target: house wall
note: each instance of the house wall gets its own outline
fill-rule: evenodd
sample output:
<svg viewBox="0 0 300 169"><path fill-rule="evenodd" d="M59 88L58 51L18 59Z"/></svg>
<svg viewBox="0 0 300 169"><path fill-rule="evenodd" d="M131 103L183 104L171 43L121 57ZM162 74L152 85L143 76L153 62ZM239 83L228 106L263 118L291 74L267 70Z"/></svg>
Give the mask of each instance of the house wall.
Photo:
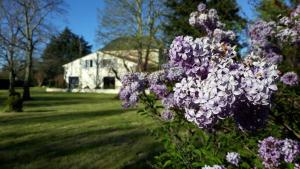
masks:
<svg viewBox="0 0 300 169"><path fill-rule="evenodd" d="M118 76L121 77L128 72L124 65L124 62L130 69L134 70L136 66L136 63L126 60L107 54L105 54L101 52L96 52L98 53L93 53L86 56L78 59L65 65L64 66L65 72L64 76L67 83L69 83L69 77L78 77L79 79L79 88L88 88L92 89L96 88L97 85L102 88L104 87L103 80L103 78L108 76L113 77L115 77L115 73L112 70L113 67L118 72ZM121 83L116 77L115 80L115 85L116 89L121 87ZM106 62L102 60L111 60L111 64L102 65ZM92 67L90 66L90 62L92 59ZM98 70L98 77L97 74L97 68Z"/></svg>

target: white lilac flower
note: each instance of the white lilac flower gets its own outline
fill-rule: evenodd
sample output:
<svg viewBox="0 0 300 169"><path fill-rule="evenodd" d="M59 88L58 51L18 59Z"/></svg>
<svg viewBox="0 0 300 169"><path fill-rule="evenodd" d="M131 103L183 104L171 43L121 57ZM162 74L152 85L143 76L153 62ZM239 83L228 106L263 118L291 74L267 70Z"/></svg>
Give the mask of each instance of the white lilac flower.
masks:
<svg viewBox="0 0 300 169"><path fill-rule="evenodd" d="M251 61L251 65L247 65L246 64L245 69L243 73L242 71L243 77L241 80L241 86L245 92L245 95L247 99L255 105L269 105L271 96L276 90L277 92L277 87L275 83L278 77L278 73L277 66L272 64L267 63L267 62L252 54L245 59L247 62Z"/></svg>
<svg viewBox="0 0 300 169"><path fill-rule="evenodd" d="M205 166L201 168L203 169L225 169L225 167L224 166L216 165L211 166L205 165Z"/></svg>
<svg viewBox="0 0 300 169"><path fill-rule="evenodd" d="M190 25L200 28L204 30L211 36L214 31L214 29L219 28L223 28L224 25L219 21L219 17L216 10L214 9L212 9L206 10L206 8L205 4L199 4L198 7L198 11L192 12L190 16L189 21Z"/></svg>
<svg viewBox="0 0 300 169"><path fill-rule="evenodd" d="M236 166L238 166L238 165L240 161L240 154L235 152L228 152L226 156L226 158L227 162L228 162Z"/></svg>
<svg viewBox="0 0 300 169"><path fill-rule="evenodd" d="M229 58L228 62L224 62L222 67L221 65L213 68L208 71L210 71L206 79L203 79L191 77L184 78L181 82L176 84L174 88L174 97L177 105L184 108L185 112L185 116L188 120L193 122L201 128L206 128L213 125L218 119L222 119L231 115L230 108L232 106L236 99L242 92L239 86L239 81L238 83L239 76L238 71L232 70L229 69L231 60Z"/></svg>
<svg viewBox="0 0 300 169"><path fill-rule="evenodd" d="M282 141L283 143L281 150L284 157L284 161L288 163L294 162L295 158L300 154L300 150L299 143L293 140L290 139L286 139Z"/></svg>

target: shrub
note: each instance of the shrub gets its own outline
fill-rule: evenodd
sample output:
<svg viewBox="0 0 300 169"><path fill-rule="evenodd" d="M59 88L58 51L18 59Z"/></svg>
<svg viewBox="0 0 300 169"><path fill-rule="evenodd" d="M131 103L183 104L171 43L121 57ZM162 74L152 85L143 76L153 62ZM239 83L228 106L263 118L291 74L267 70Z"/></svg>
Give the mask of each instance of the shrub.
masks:
<svg viewBox="0 0 300 169"><path fill-rule="evenodd" d="M17 93L16 91L16 93L9 95L7 101L6 99L5 105L4 112L22 112L23 110L23 101L20 94L21 93Z"/></svg>
<svg viewBox="0 0 300 169"><path fill-rule="evenodd" d="M165 151L156 157L154 168L200 168L204 169L241 168L295 168L299 166L300 113L300 103L297 68L300 37L299 27L300 23L300 5L289 17L285 17L280 23L260 21L254 24L250 29L251 54L239 59L234 45L235 33L224 29L225 25L221 23L216 10L212 9L206 9L205 5L200 4L197 11L190 15L190 24L207 32L207 37L195 38L188 36L179 36L172 42L169 52L169 60L162 70L150 74L146 73L133 73L126 75L121 79L123 85L119 94L125 108L136 106L141 101L145 107L138 112L152 117L159 122L161 127L153 131L154 135L164 143ZM293 46L295 53L291 52L291 47L288 51L286 46ZM286 73L280 78L282 74L279 70ZM151 91L148 95L146 90Z"/></svg>

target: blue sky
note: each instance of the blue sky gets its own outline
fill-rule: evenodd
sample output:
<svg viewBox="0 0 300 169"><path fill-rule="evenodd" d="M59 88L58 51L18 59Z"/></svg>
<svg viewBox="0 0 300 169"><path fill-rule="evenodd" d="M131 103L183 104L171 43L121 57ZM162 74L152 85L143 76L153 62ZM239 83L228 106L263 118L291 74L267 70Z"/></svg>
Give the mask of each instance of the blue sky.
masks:
<svg viewBox="0 0 300 169"><path fill-rule="evenodd" d="M94 51L98 49L100 45L96 42L96 30L98 25L97 22L98 22L97 17L97 9L101 9L104 8L104 4L103 0L65 0L68 5L67 11L69 11L61 18L55 18L54 23L57 27L60 32L66 26L70 28L73 32L84 37L86 41L88 41L93 47L93 51ZM242 10L241 15L245 15L249 18L247 19L252 19L254 16L253 11L250 7L248 3L248 0L237 0L238 3Z"/></svg>

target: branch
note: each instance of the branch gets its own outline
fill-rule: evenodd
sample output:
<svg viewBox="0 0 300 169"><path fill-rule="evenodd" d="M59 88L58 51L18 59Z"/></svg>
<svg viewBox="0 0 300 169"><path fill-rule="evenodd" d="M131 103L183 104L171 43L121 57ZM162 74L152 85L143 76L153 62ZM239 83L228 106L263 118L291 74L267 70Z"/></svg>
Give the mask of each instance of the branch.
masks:
<svg viewBox="0 0 300 169"><path fill-rule="evenodd" d="M298 133L285 123L283 123L283 126L291 132L299 139L300 139L300 133Z"/></svg>

